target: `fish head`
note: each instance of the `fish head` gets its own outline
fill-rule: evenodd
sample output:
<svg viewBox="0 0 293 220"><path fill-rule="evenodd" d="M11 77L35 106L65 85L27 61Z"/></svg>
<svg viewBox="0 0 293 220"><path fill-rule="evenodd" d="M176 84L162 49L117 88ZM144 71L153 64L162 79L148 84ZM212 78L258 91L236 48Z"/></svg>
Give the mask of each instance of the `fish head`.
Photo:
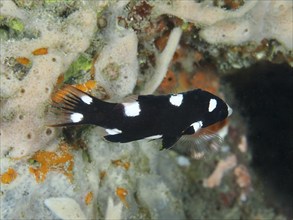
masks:
<svg viewBox="0 0 293 220"><path fill-rule="evenodd" d="M202 109L203 113L204 111L202 122L203 120L203 127L205 127L213 124L223 120L230 116L231 115L233 111L232 109L224 100L217 96L206 91L201 91L202 101L203 104Z"/></svg>

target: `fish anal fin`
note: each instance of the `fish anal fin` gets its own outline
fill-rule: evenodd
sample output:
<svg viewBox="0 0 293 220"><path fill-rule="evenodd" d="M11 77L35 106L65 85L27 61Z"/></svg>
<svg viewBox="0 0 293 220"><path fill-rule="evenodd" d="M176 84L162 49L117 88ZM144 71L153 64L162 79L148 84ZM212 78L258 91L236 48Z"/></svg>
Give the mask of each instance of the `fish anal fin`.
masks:
<svg viewBox="0 0 293 220"><path fill-rule="evenodd" d="M110 142L121 143L125 143L130 142L135 140L130 139L122 133L117 133L119 134L111 134L103 136L105 140L109 141Z"/></svg>
<svg viewBox="0 0 293 220"><path fill-rule="evenodd" d="M164 136L163 134L162 141L162 149L169 149L179 140L180 136L179 137L177 136Z"/></svg>
<svg viewBox="0 0 293 220"><path fill-rule="evenodd" d="M103 136L104 139L110 142L120 142L121 135L119 134L115 135L107 135Z"/></svg>

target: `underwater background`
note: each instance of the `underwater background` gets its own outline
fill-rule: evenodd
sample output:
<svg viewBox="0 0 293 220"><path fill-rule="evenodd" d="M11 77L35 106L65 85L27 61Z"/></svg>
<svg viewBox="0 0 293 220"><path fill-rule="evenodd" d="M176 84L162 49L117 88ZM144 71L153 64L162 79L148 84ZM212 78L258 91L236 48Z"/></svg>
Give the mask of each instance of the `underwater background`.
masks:
<svg viewBox="0 0 293 220"><path fill-rule="evenodd" d="M293 59L293 4L291 0L248 1L240 0L202 0L139 1L129 0L114 1L82 0L1 0L0 5L0 134L1 159L0 174L1 185L0 208L1 219L253 219L275 219L280 220L293 218ZM104 141L99 126L82 126L55 128L47 126L55 116L51 111L52 100L57 101L56 94L65 84L69 84L100 99L112 102L122 102L136 95L177 93L199 88L210 92L224 99L233 109L233 114L227 119L209 127L209 131L221 139L218 152L205 152L204 158L193 158L185 148L161 150L161 142L144 140L127 143L112 143ZM203 149L217 140L202 141L201 136L193 136Z"/></svg>

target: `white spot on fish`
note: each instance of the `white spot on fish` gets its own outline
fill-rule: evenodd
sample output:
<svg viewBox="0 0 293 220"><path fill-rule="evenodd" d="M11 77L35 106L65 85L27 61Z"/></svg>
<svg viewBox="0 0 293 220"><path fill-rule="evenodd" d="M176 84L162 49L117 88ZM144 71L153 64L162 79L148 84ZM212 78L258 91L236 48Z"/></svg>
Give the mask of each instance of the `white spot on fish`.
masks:
<svg viewBox="0 0 293 220"><path fill-rule="evenodd" d="M122 133L122 131L116 128L112 129L105 129L108 134L110 135L114 135Z"/></svg>
<svg viewBox="0 0 293 220"><path fill-rule="evenodd" d="M196 122L190 125L193 127L194 131L195 132L196 132L201 128L203 124L202 121L197 121L199 122Z"/></svg>
<svg viewBox="0 0 293 220"><path fill-rule="evenodd" d="M130 117L134 117L139 115L140 111L141 111L140 106L138 102L133 102L129 103L122 103L124 107L124 112L126 116Z"/></svg>
<svg viewBox="0 0 293 220"><path fill-rule="evenodd" d="M85 95L81 97L81 100L85 103L89 105L91 104L93 100L90 96Z"/></svg>
<svg viewBox="0 0 293 220"><path fill-rule="evenodd" d="M158 139L162 137L162 135L154 135L152 136L146 137L145 139L151 140Z"/></svg>
<svg viewBox="0 0 293 220"><path fill-rule="evenodd" d="M80 113L74 113L70 115L70 118L73 123L77 123L81 121L82 121L83 117L84 116Z"/></svg>
<svg viewBox="0 0 293 220"><path fill-rule="evenodd" d="M209 104L208 111L211 112L216 108L217 104L217 103L216 99L210 99Z"/></svg>
<svg viewBox="0 0 293 220"><path fill-rule="evenodd" d="M182 104L183 100L183 96L182 94L179 94L175 95L171 95L169 99L169 102L173 105L178 107Z"/></svg>

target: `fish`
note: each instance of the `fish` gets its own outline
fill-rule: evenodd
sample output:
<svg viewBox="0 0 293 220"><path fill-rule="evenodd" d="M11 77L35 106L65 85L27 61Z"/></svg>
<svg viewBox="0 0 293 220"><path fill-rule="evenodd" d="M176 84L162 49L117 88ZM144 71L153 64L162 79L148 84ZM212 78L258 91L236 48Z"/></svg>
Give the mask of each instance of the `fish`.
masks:
<svg viewBox="0 0 293 220"><path fill-rule="evenodd" d="M162 139L162 149L170 149L182 136L195 134L200 130L225 119L232 114L232 109L227 103L217 96L200 89L196 89L176 94L158 95L139 95L133 100L120 103L113 103L104 101L97 98L70 85L64 85L66 86L58 92L53 100L52 106L57 109L63 114L59 122L50 126L54 127L78 125L95 125L104 128L106 133L103 138L109 142L124 143L135 141L143 139L151 140Z"/></svg>

